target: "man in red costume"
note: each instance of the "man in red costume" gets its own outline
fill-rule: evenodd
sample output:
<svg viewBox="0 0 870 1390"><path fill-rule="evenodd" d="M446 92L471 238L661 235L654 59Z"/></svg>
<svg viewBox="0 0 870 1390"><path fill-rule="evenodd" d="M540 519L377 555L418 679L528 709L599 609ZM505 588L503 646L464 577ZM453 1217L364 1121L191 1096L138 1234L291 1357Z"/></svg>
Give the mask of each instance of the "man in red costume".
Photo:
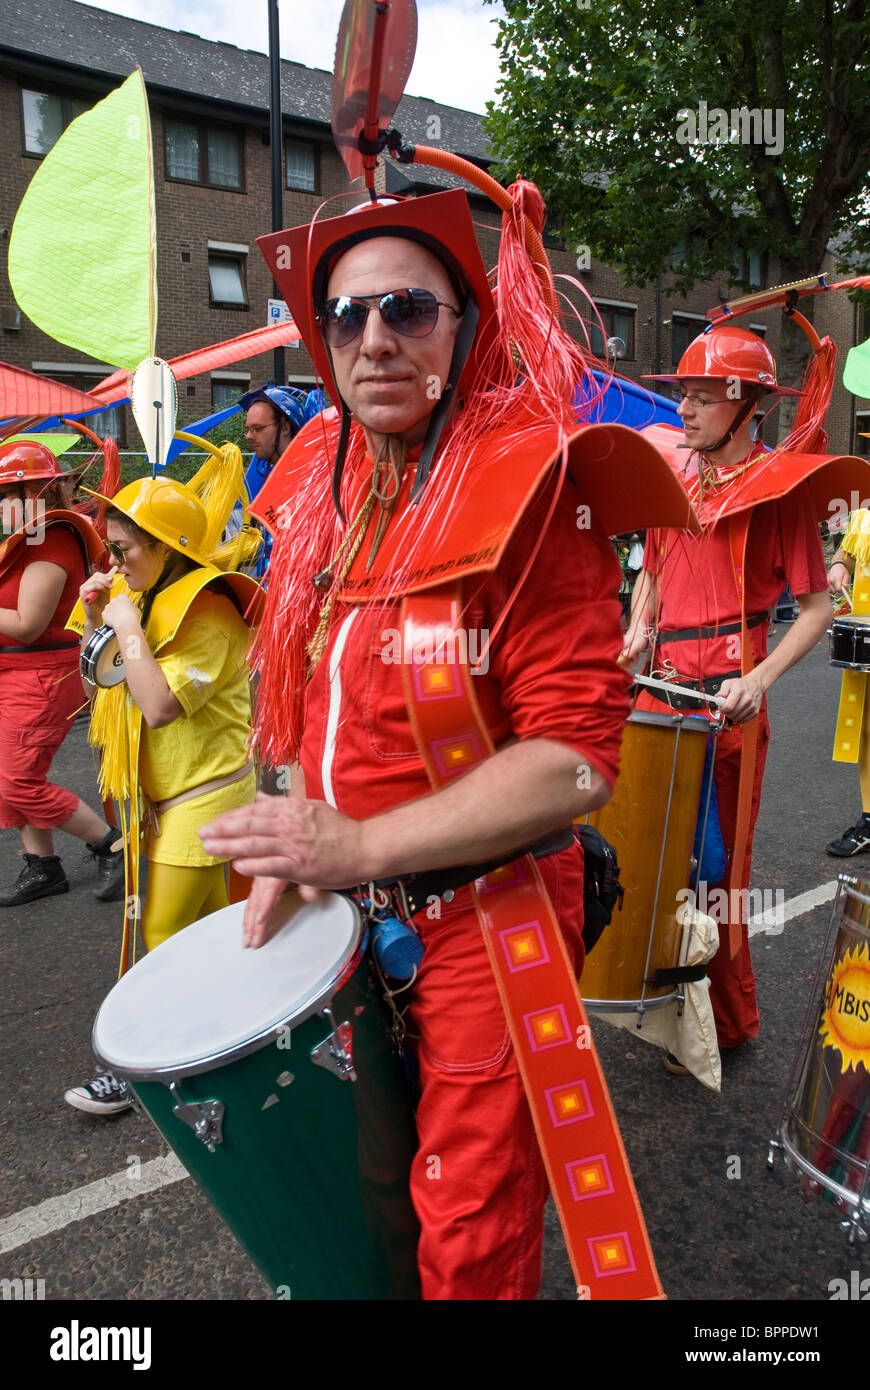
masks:
<svg viewBox="0 0 870 1390"><path fill-rule="evenodd" d="M271 907L287 882L331 889L378 881L404 889L425 952L408 1011L420 1066L419 1145L410 1185L422 1229L418 1257L424 1298L533 1298L538 1287L546 1176L505 1017L469 885L488 866L508 864L531 847L576 968L582 963L582 863L569 831L573 819L607 801L616 772L622 727L628 711L627 682L619 667L619 573L605 537L559 459L599 461L622 442L627 466L656 471L655 489L673 481L639 436L615 426L576 431L567 376L560 406L540 406L528 382L516 387L463 195L450 192L392 207L384 205L263 239L270 266L308 265L308 275L279 275L296 321L340 409L303 430L255 508L277 529L261 652L260 737L275 764L296 755L291 794L223 817L203 833L206 846L223 845L242 872L256 876L245 919L246 944L257 947L269 936ZM415 678L406 604L454 581L459 634L470 653L470 689L491 747L439 787L435 767L449 739L427 743L420 727L426 710L409 692ZM449 652L431 668L442 683L453 679ZM534 361L531 343L518 343L517 356ZM452 743L458 759L476 740Z"/></svg>
<svg viewBox="0 0 870 1390"><path fill-rule="evenodd" d="M751 868L751 851L770 732L765 697L770 686L816 644L831 616L816 502L800 475L770 490L770 501L745 499L738 515L749 524L744 551L736 539L734 501L764 473L767 450L752 440L752 416L765 393L799 394L777 384L774 358L759 336L730 324L712 329L690 344L673 375L653 377L678 385L685 440L671 455L705 528L700 536L657 530L648 535L643 571L634 590L631 621L623 649L624 663L633 663L655 635L651 674L720 695L729 724L719 735L714 764L719 816L728 867L724 883L731 891L728 916L720 912L720 948L708 966L719 1048L732 1048L757 1035L759 1023L746 922L739 919ZM767 654L768 611L788 583L797 598L801 614L771 654ZM746 777L747 820L742 845L736 843L741 756L746 725L758 719L753 760ZM675 698L647 691L640 699L645 708L659 708ZM728 927L740 931L739 950L731 955ZM743 615L751 646L751 659L743 660ZM663 429L648 431L659 447L668 448ZM738 878L731 872L739 848L745 857Z"/></svg>

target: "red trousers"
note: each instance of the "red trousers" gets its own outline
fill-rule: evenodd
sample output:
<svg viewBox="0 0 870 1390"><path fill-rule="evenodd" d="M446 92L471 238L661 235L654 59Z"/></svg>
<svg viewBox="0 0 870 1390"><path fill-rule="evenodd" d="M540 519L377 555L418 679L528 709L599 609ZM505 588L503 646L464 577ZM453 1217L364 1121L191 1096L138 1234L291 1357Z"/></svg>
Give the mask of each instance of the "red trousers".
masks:
<svg viewBox="0 0 870 1390"><path fill-rule="evenodd" d="M751 963L747 924L742 924L742 944L737 956L730 957L728 934L728 920L737 919L742 900L745 905L747 895L743 892L739 897L732 891L729 912L710 912L720 923L720 946L707 968L711 984L711 994L720 1048L732 1048L757 1035L759 1023L754 976ZM736 825L739 761L743 735L741 726L723 729L718 738L714 777L719 804L719 820L727 856L728 870L722 886L726 888L733 854ZM741 883L729 885L732 890L749 889L753 836L760 804L762 784L770 734L766 710L761 713L752 789L752 798L743 873Z"/></svg>
<svg viewBox="0 0 870 1390"><path fill-rule="evenodd" d="M76 659L76 665L0 670L0 828L18 828L27 825L42 829L56 827L70 818L78 803L78 795L46 780L52 761L72 725L72 717L85 701Z"/></svg>
<svg viewBox="0 0 870 1390"><path fill-rule="evenodd" d="M412 1168L411 1194L422 1228L418 1257L424 1299L481 1300L533 1300L539 1287L544 1206L548 1184L489 958L468 890L462 889L450 905L439 903L441 916L431 921L423 912L415 920L424 942L424 960L413 993L410 1031L417 1034L423 1094L417 1115L419 1146ZM580 853L570 849L539 863L570 951L579 967L582 956L582 877Z"/></svg>

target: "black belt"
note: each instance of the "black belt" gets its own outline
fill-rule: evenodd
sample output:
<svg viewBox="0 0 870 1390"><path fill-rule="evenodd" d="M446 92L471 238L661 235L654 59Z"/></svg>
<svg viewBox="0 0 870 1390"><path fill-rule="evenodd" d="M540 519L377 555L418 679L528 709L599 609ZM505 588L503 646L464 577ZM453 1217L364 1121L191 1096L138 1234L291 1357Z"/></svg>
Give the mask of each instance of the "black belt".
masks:
<svg viewBox="0 0 870 1390"><path fill-rule="evenodd" d="M686 695L676 692L670 692L643 685L638 688L671 708L677 710L686 710L701 709L705 707L704 695L717 695L723 683L728 680L742 678L740 669L707 678L701 681L678 678L680 685L688 687L699 692L698 696Z"/></svg>
<svg viewBox="0 0 870 1390"><path fill-rule="evenodd" d="M0 645L0 655L11 653L45 652L77 649L80 645L79 640L69 642L62 642L42 644L32 644L17 646Z"/></svg>
<svg viewBox="0 0 870 1390"><path fill-rule="evenodd" d="M659 631L657 635L657 644L664 644L676 641L690 640L694 638L707 639L739 633L742 629L742 624L739 620L720 626L711 626L683 629L671 631ZM747 620L747 628L753 628L769 620L769 610L751 615Z"/></svg>
<svg viewBox="0 0 870 1390"><path fill-rule="evenodd" d="M552 833L531 845L518 849L507 856L476 864L456 866L401 878L377 881L374 886L395 891L412 916L423 910L433 900L442 898L449 903L457 890L527 854L539 859L555 854L575 844L573 829L567 828Z"/></svg>

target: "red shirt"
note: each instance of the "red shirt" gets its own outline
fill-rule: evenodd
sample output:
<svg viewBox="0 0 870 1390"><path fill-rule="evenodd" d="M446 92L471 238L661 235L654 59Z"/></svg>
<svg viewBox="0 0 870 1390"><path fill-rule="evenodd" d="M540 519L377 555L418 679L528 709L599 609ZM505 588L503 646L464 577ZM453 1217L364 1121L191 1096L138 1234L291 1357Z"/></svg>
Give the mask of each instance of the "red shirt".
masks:
<svg viewBox="0 0 870 1390"><path fill-rule="evenodd" d="M56 564L66 572L66 580L60 598L48 625L28 646L35 648L48 645L61 644L63 649L45 651L3 652L6 648L24 645L15 637L0 635L0 669L19 669L50 666L75 666L78 660L78 644L73 633L65 630L65 624L78 597L78 593L86 574L81 545L66 524L47 526L41 543L35 544L25 543L18 551L12 564L0 577L0 608L17 609L20 585L26 567L38 561Z"/></svg>
<svg viewBox="0 0 870 1390"><path fill-rule="evenodd" d="M738 622L742 613L729 549L727 520L722 520L698 536L674 530L649 531L643 567L657 578L660 638L655 665L668 659L682 677L693 679L718 675L740 669L739 634L708 639L694 638L667 643L667 631ZM788 584L796 596L823 591L828 585L816 513L808 486L804 482L778 500L758 505L753 511L747 543L745 575L747 617L764 611L773 605ZM750 630L755 664L767 655L767 621Z"/></svg>
<svg viewBox="0 0 870 1390"><path fill-rule="evenodd" d="M575 749L579 765L587 762L611 784L616 778L622 729L629 708L627 675L615 664L622 643L617 597L621 572L605 536L577 528L577 500L571 488L565 486L542 545L500 631L494 629L541 533L547 498L533 504L493 575L470 577L463 586L468 608L465 621L470 657L480 656L486 632L494 633L488 655L488 671L474 676L475 693L496 748L511 739L547 738ZM427 794L431 789L408 719L400 664L388 659L391 637L399 628L399 604L377 605L337 605L327 648L308 687L301 757L307 796L329 801L351 817L364 818Z"/></svg>

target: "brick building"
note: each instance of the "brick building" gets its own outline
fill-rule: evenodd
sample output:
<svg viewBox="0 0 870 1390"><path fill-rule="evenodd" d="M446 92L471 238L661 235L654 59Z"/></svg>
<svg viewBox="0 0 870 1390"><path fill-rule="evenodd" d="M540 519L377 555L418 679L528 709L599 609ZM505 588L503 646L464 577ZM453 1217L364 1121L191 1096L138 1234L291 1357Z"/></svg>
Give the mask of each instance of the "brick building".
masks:
<svg viewBox="0 0 870 1390"><path fill-rule="evenodd" d="M7 240L15 212L38 163L68 122L119 84L139 64L146 80L152 121L156 185L159 317L157 352L168 358L264 325L272 285L255 240L271 228L268 61L264 55L118 16L69 0L34 0L26 7L0 0L0 240ZM736 293L725 275L695 288L686 298L671 293L672 276L641 289L627 284L616 269L552 243L549 248L555 271L579 281L600 312L607 337L620 338L626 347L618 369L632 379L674 366L687 342L703 327L708 307ZM284 226L307 221L323 201L348 191L345 171L332 143L330 128L331 74L286 61L282 62ZM47 338L16 308L4 267L0 277L0 359L86 388L110 370ZM404 97L393 121L408 140L439 145L485 166L487 153L480 117L424 98ZM180 384L180 415L187 420L203 415L271 374L272 355L264 355ZM843 294L816 300L816 327L832 334L842 353L868 336L870 325ZM832 448L867 452L870 441L857 439L856 429L870 426L870 401L856 403L838 382L829 419ZM420 195L458 182L429 168L405 168L389 161L381 174L387 189ZM485 262L494 264L499 217L486 199L470 194ZM286 349L287 377L296 384L313 383L313 368L305 349L299 346ZM743 272L760 285L776 285L780 272L772 257L747 260ZM771 311L740 321L764 333L775 355L779 347L779 314ZM566 284L567 295L582 306L582 296ZM602 351L600 331L593 329L593 346ZM332 204L337 212L349 204L345 199Z"/></svg>

